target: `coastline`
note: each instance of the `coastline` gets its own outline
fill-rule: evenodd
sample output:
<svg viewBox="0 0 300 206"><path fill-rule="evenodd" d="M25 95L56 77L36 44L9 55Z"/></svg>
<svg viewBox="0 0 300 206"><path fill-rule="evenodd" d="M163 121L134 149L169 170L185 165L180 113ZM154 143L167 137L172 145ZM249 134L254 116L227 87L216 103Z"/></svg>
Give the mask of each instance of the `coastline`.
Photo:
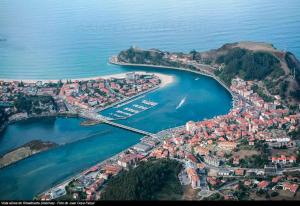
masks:
<svg viewBox="0 0 300 206"><path fill-rule="evenodd" d="M24 83L35 83L39 81L40 81L43 83L56 83L60 81L63 83L65 83L70 80L73 81L84 81L101 79L120 78L124 78L127 73L129 73L130 72L126 72L122 73L108 75L98 76L82 78L73 78L67 79L69 78L59 79L35 79L37 80L31 79L24 79L26 80L20 79L0 79L0 81L9 82L20 82L22 81ZM157 76L161 79L161 87L163 87L167 85L172 83L174 81L174 77L169 75L162 74L154 72L137 71L133 71L138 74L143 75L153 74Z"/></svg>
<svg viewBox="0 0 300 206"><path fill-rule="evenodd" d="M49 150L59 146L60 145L54 142L50 142L39 140L33 140L20 146L16 148L11 150L0 156L0 160L3 164L4 161L4 164L0 165L0 172L1 170L2 169L8 167L26 159L37 154L48 151ZM28 144L36 142L37 141L39 145L40 144L50 143L51 145L48 147L43 148L39 149L36 150L31 148ZM20 157L18 159L18 155L19 155L23 152L19 150L23 150L27 149L27 152L31 152L28 154L23 154L26 156ZM7 160L7 158L11 158L14 157L14 159ZM7 155L10 155L10 157L7 157ZM5 165L5 160L7 161Z"/></svg>
<svg viewBox="0 0 300 206"><path fill-rule="evenodd" d="M139 64L127 63L123 62L115 61L116 57L114 56L109 59L109 63L114 65L123 66L143 67L160 68L171 69L176 70L189 72L202 75L209 77L213 79L223 86L230 94L233 99L234 97L234 95L228 86L217 77L215 75L206 73L201 71L195 71L193 70L180 67L164 66L160 65L144 64ZM210 65L206 65L204 66L208 66L212 67Z"/></svg>
<svg viewBox="0 0 300 206"><path fill-rule="evenodd" d="M126 66L147 67L155 67L185 71L207 76L216 80L214 76L198 71L189 70L189 69L180 68L164 66L148 65L126 64L122 63L112 62L110 60L110 63L122 66ZM166 75L154 72L143 72L142 73L147 74L148 73L157 75L162 80L161 84L151 90L152 91L158 88L161 88L166 86L174 82L174 77L170 75ZM86 171L90 169L91 168L87 168L81 170L83 171L78 174L78 173L67 178L67 179L60 183L54 185L50 188L45 191L38 194L34 197L39 197L39 196L48 192L55 188L61 187L65 185L70 181L75 178L80 176L81 175ZM125 73L121 73L121 74L110 75L95 77L89 78L85 78L75 79L78 80L85 80L101 78L112 78L110 77L118 78L118 77L122 78ZM127 150L129 147L120 152L94 165L102 165L110 161L115 158L120 154ZM60 80L24 80L24 82L28 82L28 83L40 81L49 82L56 82ZM54 117L59 115L63 116L67 114L53 114ZM227 88L225 87L230 93L233 96L231 91ZM40 118L41 116L37 117L29 117L32 118ZM176 129L174 128L169 128L171 129L167 129L167 130ZM11 81L19 81L17 80L8 80ZM139 73L141 73L141 72L137 71L134 72ZM160 133L164 131L165 130L157 132ZM125 100L129 102L129 99ZM143 94L139 94L138 96L142 95ZM140 143L139 141L137 144ZM134 145L130 146L133 147Z"/></svg>
<svg viewBox="0 0 300 206"><path fill-rule="evenodd" d="M152 65L134 64L130 64L118 62L112 62L110 57L109 63L120 66L126 66L147 67L154 67L178 70L195 73L198 74L206 76L212 78L221 84L230 94L232 98L233 104L233 108L234 106L235 96L231 90L222 82L215 77L215 76L199 71L200 72L187 69L174 67L160 66ZM34 196L38 198L44 194L45 194L56 188L64 187L65 186L71 181L79 177L91 168L91 167L84 169L80 172L67 178L67 179L53 186L45 191L40 193ZM103 165L112 160L113 160L125 151L137 144L135 144L131 146L112 156L94 165L93 167ZM181 126L183 125L177 127L171 128L157 132L156 135L159 134L163 133L167 131L175 130L185 126ZM163 85L159 85L159 87L161 86L162 87L173 82L170 78L169 81ZM232 109L231 107L230 112ZM136 143L139 144L140 142ZM153 73L156 74L158 73Z"/></svg>
<svg viewBox="0 0 300 206"><path fill-rule="evenodd" d="M136 98L142 95L153 91L159 88L162 88L168 85L173 83L175 80L174 76L154 72L136 71L134 72L141 75L153 74L157 76L158 76L161 81L161 83L157 86L145 91L131 97L129 97L119 102L114 103L96 112L100 112L102 111L110 108L114 106ZM105 79L116 78L124 78L125 76L128 72L127 72L115 74L110 75L98 76L86 78L71 79L57 80L59 79L53 80L20 80L4 79L0 79L0 81L11 82L15 82L15 81L19 82L21 81L25 83L35 83L39 81L43 82L44 83L58 83L56 82L61 81L64 83L68 81L68 80L77 81L75 80L82 81L95 80L101 78ZM46 117L60 117L58 116L67 117L78 117L78 114L70 113L57 113L53 114L47 114L35 116L29 116L25 119L22 119L10 121L5 122L4 124L0 126L0 135L2 134L9 125L20 121L25 121L31 119L36 119Z"/></svg>

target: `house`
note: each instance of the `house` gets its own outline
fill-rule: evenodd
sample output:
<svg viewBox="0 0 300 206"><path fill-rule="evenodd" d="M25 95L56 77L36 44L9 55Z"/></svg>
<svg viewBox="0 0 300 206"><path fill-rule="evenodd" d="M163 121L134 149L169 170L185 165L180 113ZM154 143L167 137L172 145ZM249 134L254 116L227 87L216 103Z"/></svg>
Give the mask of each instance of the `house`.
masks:
<svg viewBox="0 0 300 206"><path fill-rule="evenodd" d="M123 168L118 165L108 164L106 165L105 165L104 169L106 174L110 174L115 175L119 173L122 169Z"/></svg>
<svg viewBox="0 0 300 206"><path fill-rule="evenodd" d="M207 177L207 181L210 185L214 186L218 184L218 180L214 177Z"/></svg>
<svg viewBox="0 0 300 206"><path fill-rule="evenodd" d="M258 188L262 189L266 189L267 187L270 183L268 181L262 180L264 181L259 182L257 186L258 186Z"/></svg>
<svg viewBox="0 0 300 206"><path fill-rule="evenodd" d="M186 158L191 162L197 164L198 162L197 158L193 155L188 153L187 155L186 153Z"/></svg>
<svg viewBox="0 0 300 206"><path fill-rule="evenodd" d="M283 165L287 164L291 164L295 162L296 162L296 158L295 156L291 156L281 155L279 156L272 156L272 163L277 164L277 163L279 164L283 164Z"/></svg>
<svg viewBox="0 0 300 206"><path fill-rule="evenodd" d="M201 156L205 156L209 154L209 150L206 148L199 146L198 147L194 147L196 148L194 149L197 154Z"/></svg>
<svg viewBox="0 0 300 206"><path fill-rule="evenodd" d="M238 157L234 157L233 160L233 164L235 165L239 165L240 158Z"/></svg>
<svg viewBox="0 0 300 206"><path fill-rule="evenodd" d="M278 183L282 178L282 176L277 176L272 178L272 183Z"/></svg>
<svg viewBox="0 0 300 206"><path fill-rule="evenodd" d="M190 121L186 123L186 131L190 133L190 134L194 134L197 128L196 125L196 123L192 121Z"/></svg>
<svg viewBox="0 0 300 206"><path fill-rule="evenodd" d="M199 188L200 186L200 179L195 169L191 167L187 168L187 174L190 182L193 189Z"/></svg>
<svg viewBox="0 0 300 206"><path fill-rule="evenodd" d="M245 174L245 170L243 169L236 169L234 172L235 175L238 176L243 176Z"/></svg>
<svg viewBox="0 0 300 206"><path fill-rule="evenodd" d="M227 141L222 141L224 142L219 142L218 145L218 147L222 148L220 149L228 150L232 150L236 148L237 144L238 143Z"/></svg>
<svg viewBox="0 0 300 206"><path fill-rule="evenodd" d="M245 180L244 183L245 186L250 186L252 183L252 181L250 180Z"/></svg>
<svg viewBox="0 0 300 206"><path fill-rule="evenodd" d="M225 169L221 169L220 171L219 169L218 175L221 176L229 176L230 175L230 171Z"/></svg>
<svg viewBox="0 0 300 206"><path fill-rule="evenodd" d="M288 190L292 192L292 193L296 193L299 187L299 185L290 183L288 182L284 182L283 185L283 190Z"/></svg>

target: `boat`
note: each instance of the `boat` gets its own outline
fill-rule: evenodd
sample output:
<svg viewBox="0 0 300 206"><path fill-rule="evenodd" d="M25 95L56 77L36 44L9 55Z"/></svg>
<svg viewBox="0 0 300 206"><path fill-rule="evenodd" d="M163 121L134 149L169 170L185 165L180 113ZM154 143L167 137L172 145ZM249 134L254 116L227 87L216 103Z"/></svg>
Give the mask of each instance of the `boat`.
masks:
<svg viewBox="0 0 300 206"><path fill-rule="evenodd" d="M176 109L176 110L180 108L185 102L186 101L186 97L184 97L177 106Z"/></svg>

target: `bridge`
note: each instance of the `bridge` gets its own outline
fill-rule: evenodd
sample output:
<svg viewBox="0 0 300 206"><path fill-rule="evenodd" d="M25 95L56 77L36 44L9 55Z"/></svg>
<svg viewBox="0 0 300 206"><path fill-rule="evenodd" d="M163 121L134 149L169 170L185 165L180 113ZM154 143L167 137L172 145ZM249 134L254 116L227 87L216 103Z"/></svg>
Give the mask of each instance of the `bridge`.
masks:
<svg viewBox="0 0 300 206"><path fill-rule="evenodd" d="M142 130L131 127L114 122L113 122L108 118L99 114L96 113L86 112L87 111L79 113L79 116L83 118L98 121L100 121L106 124L121 128L127 130L140 134L147 136L148 136L152 137L157 138L155 134Z"/></svg>

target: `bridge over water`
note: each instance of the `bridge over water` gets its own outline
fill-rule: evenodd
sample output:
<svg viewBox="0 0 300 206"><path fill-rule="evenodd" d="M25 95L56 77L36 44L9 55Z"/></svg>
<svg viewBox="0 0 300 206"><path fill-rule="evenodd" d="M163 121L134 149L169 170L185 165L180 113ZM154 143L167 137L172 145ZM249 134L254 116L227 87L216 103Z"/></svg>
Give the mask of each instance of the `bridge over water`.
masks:
<svg viewBox="0 0 300 206"><path fill-rule="evenodd" d="M83 118L93 120L100 121L107 124L117 127L127 130L137 133L147 136L156 137L156 135L152 133L142 130L131 127L121 124L111 121L110 119L106 117L96 113L86 112L83 112L79 113L79 116Z"/></svg>

